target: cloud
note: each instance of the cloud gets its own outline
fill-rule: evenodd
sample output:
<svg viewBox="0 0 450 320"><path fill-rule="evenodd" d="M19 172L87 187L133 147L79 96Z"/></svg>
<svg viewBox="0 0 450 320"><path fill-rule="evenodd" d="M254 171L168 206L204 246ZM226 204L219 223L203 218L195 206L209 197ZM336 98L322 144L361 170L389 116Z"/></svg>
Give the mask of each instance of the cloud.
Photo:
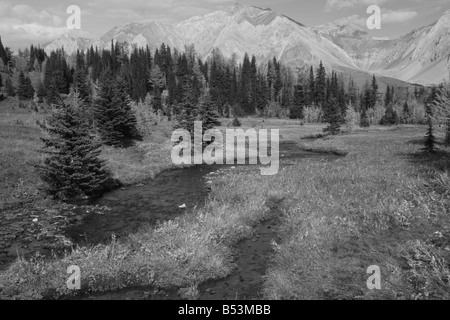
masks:
<svg viewBox="0 0 450 320"><path fill-rule="evenodd" d="M328 11L336 9L345 9L352 8L358 5L365 6L376 5L380 5L393 0L327 0L326 6L326 10Z"/></svg>
<svg viewBox="0 0 450 320"><path fill-rule="evenodd" d="M154 0L141 0L127 1L125 6L124 1L116 0L97 0L87 2L86 5L90 10L97 12L101 10L102 14L106 15L110 14L113 16L121 17L122 13L128 16L132 15L135 21L162 20L166 22L177 22L196 15L202 15L209 12L222 9L234 3L235 0Z"/></svg>
<svg viewBox="0 0 450 320"><path fill-rule="evenodd" d="M388 10L381 13L381 24L393 24L405 22L413 19L419 14L414 11L396 11ZM367 27L367 22L368 16L364 17L356 14L336 20L332 23L339 25L349 25L351 24L363 27Z"/></svg>
<svg viewBox="0 0 450 320"><path fill-rule="evenodd" d="M28 5L22 4L12 4L8 2L0 2L0 33L5 41L8 45L15 46L26 44L30 42L43 42L51 40L70 31L65 25L65 21L61 17L47 9L38 10Z"/></svg>
<svg viewBox="0 0 450 320"><path fill-rule="evenodd" d="M333 22L334 24L341 25L351 25L351 24L359 26L366 26L367 18L365 18L355 14L355 15L350 16L339 19Z"/></svg>
<svg viewBox="0 0 450 320"><path fill-rule="evenodd" d="M383 23L388 24L392 24L405 22L413 19L419 14L415 11L394 11L388 10L390 11L382 12L381 21L383 25Z"/></svg>

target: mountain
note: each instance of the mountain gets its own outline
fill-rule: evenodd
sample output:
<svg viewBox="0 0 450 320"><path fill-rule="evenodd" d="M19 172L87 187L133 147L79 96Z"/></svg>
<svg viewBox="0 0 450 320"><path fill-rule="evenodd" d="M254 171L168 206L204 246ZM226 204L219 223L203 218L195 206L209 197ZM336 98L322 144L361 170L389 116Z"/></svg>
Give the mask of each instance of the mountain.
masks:
<svg viewBox="0 0 450 320"><path fill-rule="evenodd" d="M371 39L361 31L349 32L349 30L358 29L358 27L341 26L333 25L321 26L314 28L318 33L327 38L348 53L359 69L382 76L391 77L405 81L425 85L440 83L449 76L450 68L450 12L442 16L436 23L416 29L406 35L394 40L377 40ZM345 32L340 32L341 28Z"/></svg>
<svg viewBox="0 0 450 320"><path fill-rule="evenodd" d="M183 50L185 46L193 44L198 54L205 60L216 47L227 57L235 56L239 60L243 59L245 53L254 54L261 64L275 57L285 64L294 68L304 65L318 65L321 60L328 70L334 69L357 75L363 83L374 73L384 77L381 85L396 82L388 78L394 78L404 81L425 84L440 82L448 71L450 46L450 15L445 15L435 24L415 30L409 34L396 40L372 40L365 30L353 25L337 25L331 24L310 28L270 9L264 9L236 4L228 9L190 18L177 24L166 24L157 22L143 23L132 23L114 28L101 37L91 40L66 36L56 40L45 47L47 52L63 46L69 55L78 49L85 50L91 45L101 48L109 48L112 40L129 43L130 50L133 45L142 46L148 45L153 51L163 43L179 50Z"/></svg>
<svg viewBox="0 0 450 320"><path fill-rule="evenodd" d="M52 51L56 51L57 49L64 48L67 54L75 53L77 49L83 50L87 49L90 45L93 40L81 37L80 37L75 34L65 34L57 39L47 44L44 44L44 51L48 54Z"/></svg>

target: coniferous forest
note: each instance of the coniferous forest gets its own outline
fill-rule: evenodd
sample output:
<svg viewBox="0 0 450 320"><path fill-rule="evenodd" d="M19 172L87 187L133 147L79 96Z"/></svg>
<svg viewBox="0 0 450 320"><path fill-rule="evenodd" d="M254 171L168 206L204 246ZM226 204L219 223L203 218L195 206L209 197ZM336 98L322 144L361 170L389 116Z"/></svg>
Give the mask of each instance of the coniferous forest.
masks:
<svg viewBox="0 0 450 320"><path fill-rule="evenodd" d="M297 119L309 122L330 122L329 133L336 133L345 121L347 107L351 106L358 115L358 121L364 126L375 124L390 125L404 123L426 123L424 112L419 106L428 95L426 88L419 86L413 87L388 87L386 91L381 93L375 75L370 82L356 84L350 76L325 69L322 64L315 66L299 66L296 71L288 68L274 58L266 64L247 54L242 61L224 58L218 50L214 50L209 58L204 61L197 56L194 47L186 47L184 52L179 52L163 44L153 52L147 48L133 48L130 53L127 44L115 42L109 49L102 50L92 47L85 52L78 52L69 58L62 49L48 55L41 49L33 46L20 53L15 62L20 73L18 83L12 83L9 77L4 80L6 94L27 100L36 93L39 100L50 104L55 102L59 95L68 95L72 90L80 95L84 103L93 104L93 97L106 81L115 83L120 81L123 93L128 95L130 100L137 102L150 100L153 110L174 119L183 111L182 105L188 101L196 107L207 89L214 107L220 117L260 116ZM40 80L33 87L28 76L28 72L41 72ZM0 45L0 53L5 64L11 66L5 50Z"/></svg>
<svg viewBox="0 0 450 320"><path fill-rule="evenodd" d="M135 46L130 50L128 44L112 41L108 49L100 49L92 46L84 52L79 50L69 57L62 48L47 55L43 49L32 45L14 57L10 49L4 47L0 39L0 55L5 73L4 86L4 96L16 97L19 101L34 100L39 105L55 106L59 110L68 108L83 121L79 124L98 137L103 145L126 149L149 133L148 111L174 122L174 128L183 128L193 133L195 120L203 120L205 131L221 124L219 118L233 118L232 126L240 126L239 118L253 116L297 120L302 123L325 123L324 134L337 135L343 131L354 130L356 124L366 129L372 125L427 124L433 129L427 116L427 106L433 104L437 97L438 89L433 87L429 95L425 87L401 87L387 86L386 92L381 92L375 75L364 84L356 84L351 77L325 68L322 63L316 66L300 66L295 70L290 69L274 58L266 63L258 62L254 55L245 54L243 61L238 61L235 56L226 59L216 48L205 61L197 55L194 46L187 46L182 53L163 44L153 52L148 47L140 48ZM74 168L65 165L65 156L61 156L60 174L53 175L53 179L65 175ZM56 168L48 162L48 170L40 170L44 181L51 182L48 173ZM76 95L76 103L67 104L63 100L69 95ZM95 167L99 162L93 157L83 159ZM56 128L46 129L61 137L63 131L57 132ZM428 139L426 150L433 150ZM46 142L47 147L59 146ZM56 180L54 184L59 185L62 181ZM30 75L35 79L33 86ZM90 149L89 145L79 147Z"/></svg>

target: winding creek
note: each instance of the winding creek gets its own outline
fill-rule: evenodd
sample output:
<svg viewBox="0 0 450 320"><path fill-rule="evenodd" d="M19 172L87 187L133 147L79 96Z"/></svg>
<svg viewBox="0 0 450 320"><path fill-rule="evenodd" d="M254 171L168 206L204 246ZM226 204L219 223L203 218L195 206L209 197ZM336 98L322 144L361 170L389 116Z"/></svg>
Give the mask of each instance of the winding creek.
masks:
<svg viewBox="0 0 450 320"><path fill-rule="evenodd" d="M159 175L154 179L110 193L92 203L94 205L107 206L111 210L103 215L90 215L85 218L80 225L68 229L66 235L72 239L74 243L81 245L92 245L110 241L113 234L118 237L135 232L144 225L154 225L159 221L165 221L173 219L182 214L188 214L196 207L203 206L209 193L207 181L217 174L237 169L235 166L221 165L201 165L188 168L164 172ZM272 213L271 217L255 228L252 237L242 241L234 247L236 268L232 274L223 279L211 281L199 286L201 300L256 299L260 298L263 281L272 253L272 241L278 239L278 224L277 213L278 207L275 203L270 206ZM137 289L129 289L87 297L84 299L115 300L142 300L181 299L177 294L176 290L151 294L146 293L145 287ZM303 159L320 159L333 160L339 157L334 155L313 153L300 150L295 142L281 142L280 147L280 168L285 167ZM238 166L243 167L250 169L250 166ZM183 204L187 208L180 208Z"/></svg>

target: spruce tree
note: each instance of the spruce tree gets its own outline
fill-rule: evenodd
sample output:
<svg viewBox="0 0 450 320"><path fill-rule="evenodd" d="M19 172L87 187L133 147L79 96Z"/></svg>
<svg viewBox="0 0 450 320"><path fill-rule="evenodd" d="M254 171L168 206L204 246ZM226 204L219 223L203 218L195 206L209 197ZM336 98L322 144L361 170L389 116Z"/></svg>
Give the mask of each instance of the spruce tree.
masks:
<svg viewBox="0 0 450 320"><path fill-rule="evenodd" d="M385 94L385 100L384 102L386 109L392 101L392 99L391 90L389 86L387 86L387 90Z"/></svg>
<svg viewBox="0 0 450 320"><path fill-rule="evenodd" d="M75 93L77 93L82 102L85 103L89 104L91 101L91 90L90 86L89 79L85 70L84 69L80 69L75 72L74 77L74 89Z"/></svg>
<svg viewBox="0 0 450 320"><path fill-rule="evenodd" d="M327 88L326 81L326 71L323 65L322 61L321 61L318 69L317 70L317 74L315 82L315 102L323 108L326 107L326 101L327 95L326 86Z"/></svg>
<svg viewBox="0 0 450 320"><path fill-rule="evenodd" d="M110 72L105 72L101 77L98 90L98 96L94 103L94 112L96 124L103 143L110 146L125 148L133 144L134 140L140 139L137 128L137 120L131 109L129 96L127 92L126 85L122 79L115 79Z"/></svg>
<svg viewBox="0 0 450 320"><path fill-rule="evenodd" d="M342 114L340 106L339 106L337 98L333 96L326 103L324 107L324 121L329 124L324 130L324 132L328 132L332 135L336 135L340 133L341 126L344 120Z"/></svg>
<svg viewBox="0 0 450 320"><path fill-rule="evenodd" d="M403 107L403 111L404 123L407 124L411 123L412 121L413 114L411 109L410 109L409 105L407 101L405 101Z"/></svg>
<svg viewBox="0 0 450 320"><path fill-rule="evenodd" d="M31 77L27 76L25 82L26 80L26 95L27 99L33 99L35 91L30 78Z"/></svg>
<svg viewBox="0 0 450 320"><path fill-rule="evenodd" d="M370 126L370 122L367 114L367 110L365 105L363 105L361 111L360 123L360 127L365 128L371 127Z"/></svg>
<svg viewBox="0 0 450 320"><path fill-rule="evenodd" d="M39 81L38 86L36 93L38 99L38 103L42 103L44 102L44 98L46 94L44 86L42 82L43 81Z"/></svg>
<svg viewBox="0 0 450 320"><path fill-rule="evenodd" d="M60 104L61 102L61 98L58 92L58 87L55 79L51 79L49 83L48 81L48 85L46 89L45 87L45 97L47 104L51 105L54 104Z"/></svg>
<svg viewBox="0 0 450 320"><path fill-rule="evenodd" d="M432 117L434 117L433 105L436 101L438 97L438 91L436 87L434 86L433 86L429 95L425 103L426 111L426 115Z"/></svg>
<svg viewBox="0 0 450 320"><path fill-rule="evenodd" d="M313 66L311 66L310 69L308 85L308 88L307 101L305 101L305 103L307 106L311 106L314 102L315 104L315 79Z"/></svg>
<svg viewBox="0 0 450 320"><path fill-rule="evenodd" d="M93 196L102 191L110 176L104 166L105 162L99 159L100 149L99 151L100 144L95 142L93 138L89 133L89 129L88 124L84 121L79 107L80 103L78 99L74 98L68 103L62 103L57 105L41 127L46 132L46 136L42 140L44 143L44 148L42 152L47 155L42 165L35 166L41 178L47 185L46 192L50 195L61 200L65 200L87 196Z"/></svg>
<svg viewBox="0 0 450 320"><path fill-rule="evenodd" d="M218 115L216 111L217 109L211 98L210 93L205 93L200 99L198 109L198 120L202 122L202 134L204 135L206 131L211 130L221 125L220 121L218 119ZM202 147L205 147L210 143L204 142Z"/></svg>
<svg viewBox="0 0 450 320"><path fill-rule="evenodd" d="M302 84L299 84L295 86L294 90L294 94L292 104L290 110L290 119L304 119L304 111L305 99L305 95Z"/></svg>
<svg viewBox="0 0 450 320"><path fill-rule="evenodd" d="M368 107L369 108L375 108L376 104L378 100L378 96L379 94L378 89L379 89L375 75L373 75L372 83L371 86L371 90L370 103Z"/></svg>
<svg viewBox="0 0 450 320"><path fill-rule="evenodd" d="M185 77L183 88L183 97L182 102L177 107L177 114L176 118L177 122L174 129L186 129L190 134L193 139L194 133L194 123L197 117L198 113L197 108L195 104L191 85L189 79Z"/></svg>
<svg viewBox="0 0 450 320"><path fill-rule="evenodd" d="M238 118L236 113L235 115L231 125L234 127L241 127L241 123Z"/></svg>
<svg viewBox="0 0 450 320"><path fill-rule="evenodd" d="M436 152L437 151L436 144L436 138L434 135L434 131L432 117L428 115L428 129L424 142L424 148L421 150L425 153L432 154Z"/></svg>
<svg viewBox="0 0 450 320"><path fill-rule="evenodd" d="M388 126L395 125L398 123L398 116L393 107L392 103L389 103L386 109L386 110L385 114L381 120L380 125Z"/></svg>
<svg viewBox="0 0 450 320"><path fill-rule="evenodd" d="M203 130L203 134L208 130L213 129L216 127L221 125L216 109L217 109L210 96L208 92L201 97L199 102L198 111L199 115L198 120L202 122Z"/></svg>
<svg viewBox="0 0 450 320"><path fill-rule="evenodd" d="M10 78L8 77L5 82L5 91L8 96L13 97L16 95L16 90Z"/></svg>
<svg viewBox="0 0 450 320"><path fill-rule="evenodd" d="M19 74L19 81L18 86L16 92L17 96L19 100L25 100L26 98L26 92L27 90L25 76L22 70Z"/></svg>
<svg viewBox="0 0 450 320"><path fill-rule="evenodd" d="M19 77L19 85L17 89L16 93L20 101L21 100L25 100L32 99L34 96L34 89L32 85L31 80L30 78L25 76L23 72L20 72Z"/></svg>

